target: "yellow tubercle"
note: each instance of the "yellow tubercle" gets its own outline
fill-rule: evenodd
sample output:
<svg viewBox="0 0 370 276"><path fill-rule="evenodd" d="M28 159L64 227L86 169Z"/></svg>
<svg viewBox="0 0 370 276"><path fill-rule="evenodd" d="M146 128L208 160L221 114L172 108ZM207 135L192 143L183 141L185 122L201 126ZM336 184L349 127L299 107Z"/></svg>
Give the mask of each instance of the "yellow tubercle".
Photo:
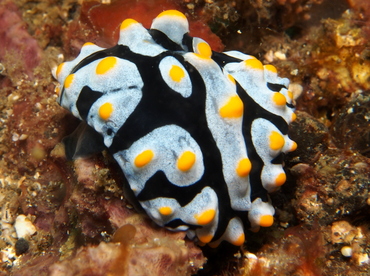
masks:
<svg viewBox="0 0 370 276"><path fill-rule="evenodd" d="M186 17L182 12L175 10L167 10L165 11L164 11L157 16L157 18L164 16L175 16L180 17L186 19Z"/></svg>
<svg viewBox="0 0 370 276"><path fill-rule="evenodd" d="M269 65L265 65L264 67L266 71L267 70L273 73L277 73L277 70L275 66L271 65L267 64Z"/></svg>
<svg viewBox="0 0 370 276"><path fill-rule="evenodd" d="M227 76L230 81L234 84L236 84L236 82L234 78L231 74L228 74Z"/></svg>
<svg viewBox="0 0 370 276"><path fill-rule="evenodd" d="M212 234L208 234L206 235L198 235L198 239L203 243L206 244L210 242L213 238L213 235Z"/></svg>
<svg viewBox="0 0 370 276"><path fill-rule="evenodd" d="M212 51L208 43L204 42L199 42L196 46L196 53L200 55L201 57L209 59L212 55Z"/></svg>
<svg viewBox="0 0 370 276"><path fill-rule="evenodd" d="M171 215L173 212L172 208L168 206L163 206L164 207L160 207L158 210L161 215L166 216Z"/></svg>
<svg viewBox="0 0 370 276"><path fill-rule="evenodd" d="M207 244L205 243L204 243L199 240L197 243L198 246L203 247Z"/></svg>
<svg viewBox="0 0 370 276"><path fill-rule="evenodd" d="M65 63L62 63L58 65L56 71L56 76L58 79L61 72L63 69Z"/></svg>
<svg viewBox="0 0 370 276"><path fill-rule="evenodd" d="M237 96L232 96L229 100L224 106L220 108L219 112L221 117L226 118L238 118L242 116L244 111L244 105L241 99L236 95Z"/></svg>
<svg viewBox="0 0 370 276"><path fill-rule="evenodd" d="M108 120L110 117L114 109L113 110L113 105L111 103L107 102L100 106L99 110L99 114L100 118L104 120Z"/></svg>
<svg viewBox="0 0 370 276"><path fill-rule="evenodd" d="M140 168L146 165L152 160L154 156L154 152L151 150L146 150L137 155L134 161L135 166L139 168Z"/></svg>
<svg viewBox="0 0 370 276"><path fill-rule="evenodd" d="M185 172L191 169L194 164L196 160L196 156L193 152L189 151L185 151L185 152L181 154L182 155L178 158L177 165L178 169L184 172Z"/></svg>
<svg viewBox="0 0 370 276"><path fill-rule="evenodd" d="M278 187L283 185L286 181L286 175L285 173L281 173L276 177L275 181L275 185L278 186Z"/></svg>
<svg viewBox="0 0 370 276"><path fill-rule="evenodd" d="M199 225L205 225L209 223L214 219L216 212L214 209L209 209L199 214L195 214L194 217Z"/></svg>
<svg viewBox="0 0 370 276"><path fill-rule="evenodd" d="M113 69L117 62L117 58L112 56L111 56L103 59L99 62L96 68L96 74L101 75L105 74L112 69Z"/></svg>
<svg viewBox="0 0 370 276"><path fill-rule="evenodd" d="M74 79L74 74L70 74L70 76L69 74L65 80L64 85L65 88L69 88L71 86Z"/></svg>
<svg viewBox="0 0 370 276"><path fill-rule="evenodd" d="M120 30L123 30L134 24L137 24L138 22L136 20L129 18L127 19L126 19L122 22L120 26Z"/></svg>
<svg viewBox="0 0 370 276"><path fill-rule="evenodd" d="M95 46L95 44L91 42L87 42L85 43L84 43L82 47L91 46Z"/></svg>
<svg viewBox="0 0 370 276"><path fill-rule="evenodd" d="M239 161L236 171L239 176L242 177L248 176L250 172L252 165L249 159L248 158L244 158Z"/></svg>
<svg viewBox="0 0 370 276"><path fill-rule="evenodd" d="M54 91L55 91L56 95L59 96L61 91L60 86L61 85L57 84Z"/></svg>
<svg viewBox="0 0 370 276"><path fill-rule="evenodd" d="M264 68L262 63L257 59L253 58L254 59L249 59L244 61L244 64L248 67L252 68L253 69L259 70L263 70L263 68Z"/></svg>
<svg viewBox="0 0 370 276"><path fill-rule="evenodd" d="M273 216L271 215L263 215L260 217L259 224L260 226L265 227L269 227L273 224L274 220Z"/></svg>
<svg viewBox="0 0 370 276"><path fill-rule="evenodd" d="M183 69L180 67L176 65L172 65L172 66L169 72L169 75L173 81L178 82L179 82L185 77L185 73Z"/></svg>
<svg viewBox="0 0 370 276"><path fill-rule="evenodd" d="M216 248L220 245L220 241L214 241L216 242L209 243L208 246L212 248Z"/></svg>
<svg viewBox="0 0 370 276"><path fill-rule="evenodd" d="M298 146L296 142L294 141L292 141L292 143L291 147L289 151L292 152L290 151L295 151L296 150Z"/></svg>
<svg viewBox="0 0 370 276"><path fill-rule="evenodd" d="M280 106L285 106L286 104L286 99L284 95L278 92L275 92L273 95L272 99L275 104L275 105Z"/></svg>
<svg viewBox="0 0 370 276"><path fill-rule="evenodd" d="M295 113L293 111L291 118L291 122L294 122L295 121L297 117Z"/></svg>
<svg viewBox="0 0 370 276"><path fill-rule="evenodd" d="M283 147L285 143L285 139L284 138L281 134L276 131L271 131L270 137L270 148L273 150L281 150Z"/></svg>
<svg viewBox="0 0 370 276"><path fill-rule="evenodd" d="M243 233L235 240L231 241L232 244L236 246L240 246L243 245L244 241L245 243L245 234Z"/></svg>

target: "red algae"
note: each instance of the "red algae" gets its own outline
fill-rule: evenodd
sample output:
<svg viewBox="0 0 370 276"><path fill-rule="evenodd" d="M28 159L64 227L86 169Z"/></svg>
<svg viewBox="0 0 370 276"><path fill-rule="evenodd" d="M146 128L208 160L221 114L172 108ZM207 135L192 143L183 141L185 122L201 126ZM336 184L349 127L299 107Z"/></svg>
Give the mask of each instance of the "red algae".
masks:
<svg viewBox="0 0 370 276"><path fill-rule="evenodd" d="M89 24L98 35L100 39L104 40L107 45L112 46L117 42L119 34L119 27L123 20L128 18L132 18L143 24L144 27L149 28L153 18L155 18L161 11L168 9L179 9L179 6L171 2L165 1L114 1L110 4L106 5L96 1L90 1L88 2L84 2L81 8L81 21ZM109 21L105 19L109 17Z"/></svg>
<svg viewBox="0 0 370 276"><path fill-rule="evenodd" d="M22 20L20 13L16 5L9 1L3 1L0 5L0 59L2 62L6 60L6 55L11 55L16 53L17 56L17 60L12 60L5 64L5 66L9 71L12 62L23 60L23 67L20 68L23 73L25 73L31 77L33 74L32 70L40 63L42 52L38 46L37 42L33 37L29 35L26 29L26 25Z"/></svg>
<svg viewBox="0 0 370 276"><path fill-rule="evenodd" d="M153 19L164 10L173 9L177 9L184 12L187 12L183 7L175 2L156 0L158 1L113 1L108 5L93 1L87 1L82 3L81 10L81 14L79 20L73 21L66 32L65 46L69 46L77 52L86 41L91 41L103 47L111 47L117 43L119 32L119 27L123 20L128 18L132 18L141 23L144 27L149 28ZM224 48L220 39L214 34L211 31L201 18L195 19L190 16L189 23L190 33L194 36L201 37L208 42L213 50L220 51ZM66 47L67 53L69 52L68 47ZM105 19L110 17L110 21Z"/></svg>

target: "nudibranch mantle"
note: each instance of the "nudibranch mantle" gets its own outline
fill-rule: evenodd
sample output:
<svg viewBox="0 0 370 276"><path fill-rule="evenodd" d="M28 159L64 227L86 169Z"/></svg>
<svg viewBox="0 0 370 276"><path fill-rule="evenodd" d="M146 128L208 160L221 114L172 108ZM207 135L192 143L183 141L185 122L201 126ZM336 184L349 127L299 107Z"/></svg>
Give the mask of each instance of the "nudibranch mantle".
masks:
<svg viewBox="0 0 370 276"><path fill-rule="evenodd" d="M235 51L220 53L212 51L209 45L200 38L189 36L188 21L183 13L173 10L161 12L154 20L149 30L133 19L127 19L121 24L118 44L108 50L87 42L76 59L61 64L52 72L60 84L57 88L59 104L72 112L74 116L88 124L75 142L71 137L65 144L67 156L74 158L95 151L107 148L121 168L136 199L149 216L159 225L174 231L187 231L187 235L201 244L216 246L224 240L238 246L244 243L246 229L258 230L260 226L272 226L274 212L268 194L284 184L286 177L282 166L284 154L296 148L296 143L288 138L288 126L295 118L292 94L288 89L289 79L278 77L276 68L271 65L264 65L254 57Z"/></svg>

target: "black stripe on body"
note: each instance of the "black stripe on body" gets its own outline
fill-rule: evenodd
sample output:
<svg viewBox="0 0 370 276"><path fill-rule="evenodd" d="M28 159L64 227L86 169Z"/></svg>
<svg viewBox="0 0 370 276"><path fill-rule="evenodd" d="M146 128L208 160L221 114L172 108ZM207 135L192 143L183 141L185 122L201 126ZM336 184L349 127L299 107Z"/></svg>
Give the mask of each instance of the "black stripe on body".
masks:
<svg viewBox="0 0 370 276"><path fill-rule="evenodd" d="M287 87L283 85L279 84L278 84L267 82L267 87L271 90L275 92L280 92L281 90L285 88L286 90L287 88Z"/></svg>
<svg viewBox="0 0 370 276"><path fill-rule="evenodd" d="M228 63L233 63L231 62L238 63L243 61L243 60L230 56L226 54L213 51L212 52L212 56L211 58L222 68Z"/></svg>
<svg viewBox="0 0 370 276"><path fill-rule="evenodd" d="M183 46L184 46L188 49L184 49L189 52L194 52L193 47L193 37L191 36L187 33L185 34L184 34L182 42Z"/></svg>
<svg viewBox="0 0 370 276"><path fill-rule="evenodd" d="M185 222L180 219L176 218L178 219L175 219L166 224L165 227L166 227L174 229L180 226L186 225L189 226L189 225L185 223ZM194 226L190 227L190 229L200 228L199 227L198 225L198 227Z"/></svg>
<svg viewBox="0 0 370 276"><path fill-rule="evenodd" d="M88 114L91 107L103 94L102 92L97 91L93 91L90 87L86 86L84 86L81 91L78 97L76 104L76 106L82 119L86 121L87 117Z"/></svg>
<svg viewBox="0 0 370 276"><path fill-rule="evenodd" d="M160 31L156 29L149 29L148 31L149 33L152 37L155 42L163 47L168 50L175 51L184 51L184 50L181 46L174 42L169 38L168 39L167 35Z"/></svg>

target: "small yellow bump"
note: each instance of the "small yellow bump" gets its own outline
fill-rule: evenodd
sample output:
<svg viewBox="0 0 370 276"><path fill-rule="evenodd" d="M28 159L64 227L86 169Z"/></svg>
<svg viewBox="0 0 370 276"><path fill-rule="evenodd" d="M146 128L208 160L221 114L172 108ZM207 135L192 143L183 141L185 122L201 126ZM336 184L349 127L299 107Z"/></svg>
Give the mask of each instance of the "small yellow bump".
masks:
<svg viewBox="0 0 370 276"><path fill-rule="evenodd" d="M252 58L254 59L249 59L244 61L244 63L247 67L251 67L251 68L259 70L263 70L263 65L258 59Z"/></svg>
<svg viewBox="0 0 370 276"><path fill-rule="evenodd" d="M100 118L104 120L108 120L110 117L113 111L113 105L111 103L107 102L100 106L99 110L99 114Z"/></svg>
<svg viewBox="0 0 370 276"><path fill-rule="evenodd" d="M260 218L259 225L263 227L269 227L273 224L274 220L272 215L262 215Z"/></svg>
<svg viewBox="0 0 370 276"><path fill-rule="evenodd" d="M182 12L175 10L168 10L164 11L157 16L157 18L164 16L176 16L186 19L186 17Z"/></svg>
<svg viewBox="0 0 370 276"><path fill-rule="evenodd" d="M70 76L69 74L65 80L64 85L65 88L69 88L70 87L72 83L74 78L74 74L70 74Z"/></svg>
<svg viewBox="0 0 370 276"><path fill-rule="evenodd" d="M273 95L272 99L275 104L279 106L285 106L286 102L286 99L284 95L278 92L275 92Z"/></svg>
<svg viewBox="0 0 370 276"><path fill-rule="evenodd" d="M212 54L212 51L208 43L204 42L199 42L196 46L196 50L197 54L198 54L204 58L211 58Z"/></svg>
<svg viewBox="0 0 370 276"><path fill-rule="evenodd" d="M146 150L140 153L140 154L136 156L134 163L136 167L140 168L146 165L151 161L154 156L154 154L152 150Z"/></svg>
<svg viewBox="0 0 370 276"><path fill-rule="evenodd" d="M220 244L220 242L218 241L210 243L207 245L212 248L217 248Z"/></svg>
<svg viewBox="0 0 370 276"><path fill-rule="evenodd" d="M95 46L95 44L91 42L88 42L84 43L85 44L81 47L91 46Z"/></svg>
<svg viewBox="0 0 370 276"><path fill-rule="evenodd" d="M57 68L56 73L56 77L59 78L59 76L62 70L65 63L62 63L58 65Z"/></svg>
<svg viewBox="0 0 370 276"><path fill-rule="evenodd" d="M59 83L57 86L56 84L55 91L56 95L59 96L61 91Z"/></svg>
<svg viewBox="0 0 370 276"><path fill-rule="evenodd" d="M276 177L275 181L275 185L278 186L278 187L283 185L286 181L286 175L285 173L281 173Z"/></svg>
<svg viewBox="0 0 370 276"><path fill-rule="evenodd" d="M245 158L240 160L238 166L236 170L237 174L241 177L244 177L249 175L251 168L252 165L249 159L247 158Z"/></svg>
<svg viewBox="0 0 370 276"><path fill-rule="evenodd" d="M206 245L206 244L200 241L198 241L197 244L198 246L202 247Z"/></svg>
<svg viewBox="0 0 370 276"><path fill-rule="evenodd" d="M270 138L270 148L273 150L281 150L283 147L285 143L285 139L284 138L281 134L276 131L272 131L269 138Z"/></svg>
<svg viewBox="0 0 370 276"><path fill-rule="evenodd" d="M96 68L96 74L101 75L106 73L110 70L113 69L117 62L117 59L118 58L110 56L112 57L107 57L101 60L98 64Z"/></svg>
<svg viewBox="0 0 370 276"><path fill-rule="evenodd" d="M238 118L242 116L244 111L244 106L242 100L237 96L232 96L229 100L224 106L220 108L219 112L221 117L226 118Z"/></svg>
<svg viewBox="0 0 370 276"><path fill-rule="evenodd" d="M232 244L236 246L241 246L245 241L245 235L243 232L236 240L232 241Z"/></svg>
<svg viewBox="0 0 370 276"><path fill-rule="evenodd" d="M298 146L296 142L294 141L292 141L292 145L290 149L288 150L291 151L295 151L296 150Z"/></svg>
<svg viewBox="0 0 370 276"><path fill-rule="evenodd" d="M176 65L172 65L172 66L169 72L169 75L173 81L178 82L179 82L185 77L185 73L183 69L180 67Z"/></svg>
<svg viewBox="0 0 370 276"><path fill-rule="evenodd" d="M199 225L205 225L209 223L214 219L216 212L214 209L209 209L199 214L195 214L194 217Z"/></svg>
<svg viewBox="0 0 370 276"><path fill-rule="evenodd" d="M277 73L277 70L275 66L271 65L266 65L264 66L265 70L267 70L273 73Z"/></svg>
<svg viewBox="0 0 370 276"><path fill-rule="evenodd" d="M213 237L213 235L212 234L209 234L205 235L199 235L198 237L201 242L205 244L209 243L211 241Z"/></svg>
<svg viewBox="0 0 370 276"><path fill-rule="evenodd" d="M168 206L162 206L164 207L160 207L159 210L158 210L161 215L166 216L171 215L173 212L172 208Z"/></svg>
<svg viewBox="0 0 370 276"><path fill-rule="evenodd" d="M129 18L127 19L126 19L121 23L120 30L123 30L134 24L137 24L138 22L136 20Z"/></svg>
<svg viewBox="0 0 370 276"><path fill-rule="evenodd" d="M236 84L236 82L234 78L231 74L228 74L227 76L230 81L234 84Z"/></svg>
<svg viewBox="0 0 370 276"><path fill-rule="evenodd" d="M297 117L295 113L293 111L291 118L291 122L295 121Z"/></svg>
<svg viewBox="0 0 370 276"><path fill-rule="evenodd" d="M288 90L287 93L288 97L291 99L293 99L293 93L292 92Z"/></svg>
<svg viewBox="0 0 370 276"><path fill-rule="evenodd" d="M196 160L196 156L193 152L189 151L185 151L185 152L181 154L182 155L178 158L177 165L178 169L184 172L185 172L191 169L194 164Z"/></svg>

